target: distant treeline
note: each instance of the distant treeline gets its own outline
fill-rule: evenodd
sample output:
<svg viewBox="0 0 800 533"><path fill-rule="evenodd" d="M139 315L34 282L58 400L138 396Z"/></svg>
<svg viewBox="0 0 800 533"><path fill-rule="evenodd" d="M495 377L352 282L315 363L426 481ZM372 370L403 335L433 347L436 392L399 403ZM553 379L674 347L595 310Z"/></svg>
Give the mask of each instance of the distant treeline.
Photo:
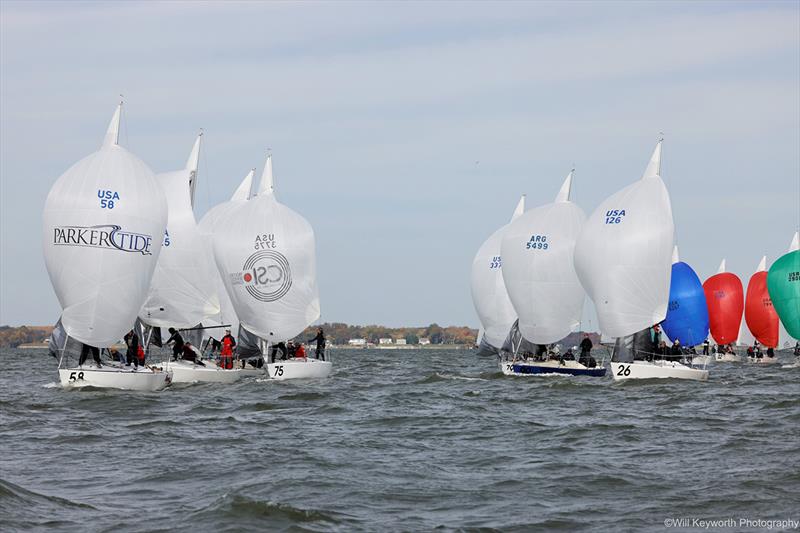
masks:
<svg viewBox="0 0 800 533"><path fill-rule="evenodd" d="M0 348L14 348L22 344L35 343L39 343L48 339L52 332L53 326L24 326L18 327L0 326Z"/></svg>
<svg viewBox="0 0 800 533"><path fill-rule="evenodd" d="M318 325L311 326L295 339L305 342L315 336L318 327L322 327L328 342L339 345L346 344L351 339L365 339L369 342L378 344L380 338L404 339L407 344L418 344L420 338L427 338L431 344L474 344L477 336L477 330L464 326L452 326L442 327L435 323L425 327L406 327L392 328L376 325L359 326L340 323L326 323Z"/></svg>
<svg viewBox="0 0 800 533"><path fill-rule="evenodd" d="M442 327L435 323L425 327L406 327L392 328L376 325L359 326L340 323L325 323L320 325L310 326L294 340L305 342L314 337L318 327L322 327L329 343L340 345L346 344L351 339L365 339L371 343L378 344L380 338L391 338L395 342L399 339L404 339L407 344L419 344L419 339L426 338L432 344L454 344L471 345L476 343L477 330L464 326L452 326ZM0 348L14 348L22 344L40 343L48 339L52 331L53 326L24 326L18 327L0 326ZM560 343L566 347L578 345L583 337L582 331L571 334ZM590 332L590 338L595 345L599 344L599 334Z"/></svg>

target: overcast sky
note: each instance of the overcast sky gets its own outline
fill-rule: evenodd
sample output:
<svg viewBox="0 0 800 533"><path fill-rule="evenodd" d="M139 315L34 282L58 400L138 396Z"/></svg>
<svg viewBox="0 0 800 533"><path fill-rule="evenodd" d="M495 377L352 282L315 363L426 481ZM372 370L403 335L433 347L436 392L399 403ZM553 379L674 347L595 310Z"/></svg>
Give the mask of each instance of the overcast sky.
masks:
<svg viewBox="0 0 800 533"><path fill-rule="evenodd" d="M660 131L665 134L662 174L671 195L680 254L704 279L715 272L721 259L746 282L764 253L770 262L785 251L800 222L800 10L798 2L385 3L16 2L2 1L0 27L0 169L1 217L0 324L53 324L60 310L44 266L41 243L41 212L49 187L72 163L97 149L120 93L127 101L121 142L158 172L182 167L199 127L206 131L197 196L197 219L211 206L227 198L250 167L261 167L268 147L274 154L277 198L308 218L316 231L322 321L391 325L462 324L478 326L468 289L471 260L484 239L509 219L520 194L527 193L530 207L551 201L572 164L576 168L573 199L589 214L604 198L641 176Z"/></svg>

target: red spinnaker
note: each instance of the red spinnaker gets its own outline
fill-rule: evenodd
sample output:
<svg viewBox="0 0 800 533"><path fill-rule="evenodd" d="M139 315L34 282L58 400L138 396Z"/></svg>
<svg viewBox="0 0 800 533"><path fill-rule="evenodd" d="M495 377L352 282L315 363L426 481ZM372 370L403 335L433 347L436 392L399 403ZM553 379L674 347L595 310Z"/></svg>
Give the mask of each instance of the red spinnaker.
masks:
<svg viewBox="0 0 800 533"><path fill-rule="evenodd" d="M732 343L737 340L744 307L743 287L740 279L735 274L727 272L721 272L707 279L703 286L708 308L710 331L717 344L723 345Z"/></svg>
<svg viewBox="0 0 800 533"><path fill-rule="evenodd" d="M773 306L767 287L767 271L758 271L749 279L745 303L745 321L750 331L757 340L766 347L777 347L779 340L779 318Z"/></svg>

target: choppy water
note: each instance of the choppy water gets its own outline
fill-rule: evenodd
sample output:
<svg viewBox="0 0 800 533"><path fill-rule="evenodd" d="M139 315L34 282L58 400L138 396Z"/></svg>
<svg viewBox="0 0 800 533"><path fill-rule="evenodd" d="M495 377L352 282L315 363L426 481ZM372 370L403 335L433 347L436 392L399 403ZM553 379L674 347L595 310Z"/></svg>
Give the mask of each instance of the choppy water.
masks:
<svg viewBox="0 0 800 533"><path fill-rule="evenodd" d="M1 530L128 531L366 531L451 529L546 530L664 530L664 520L672 517L800 519L800 370L717 364L708 383L682 382L613 384L610 379L554 377L503 378L493 359L480 358L470 351L337 351L333 378L324 381L296 382L243 381L231 386L197 385L150 393L60 389L53 359L39 351L4 352L0 391L0 526Z"/></svg>

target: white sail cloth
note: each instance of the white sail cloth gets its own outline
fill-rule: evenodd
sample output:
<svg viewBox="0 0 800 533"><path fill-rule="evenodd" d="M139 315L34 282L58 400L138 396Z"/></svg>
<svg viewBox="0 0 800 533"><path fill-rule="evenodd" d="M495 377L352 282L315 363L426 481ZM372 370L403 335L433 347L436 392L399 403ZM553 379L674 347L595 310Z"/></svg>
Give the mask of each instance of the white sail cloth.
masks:
<svg viewBox="0 0 800 533"><path fill-rule="evenodd" d="M524 339L536 344L550 344L562 339L579 327L585 299L585 292L577 276L573 263L573 253L576 241L586 217L582 209L568 200L573 173L569 173L555 202L529 210L514 220L504 232L501 249L502 261L502 274L509 297L519 318L518 327Z"/></svg>
<svg viewBox="0 0 800 533"><path fill-rule="evenodd" d="M212 261L213 270L211 274L219 304L219 313L215 316L210 317L205 321L207 325L230 325L231 330L235 335L239 328L239 321L219 271L216 267L213 250L213 234L220 220L224 220L229 212L234 212L246 202L250 195L255 169L252 169L244 178L232 196L230 200L216 205L206 213L199 223L198 228ZM210 335L221 339L222 333L217 331Z"/></svg>
<svg viewBox="0 0 800 533"><path fill-rule="evenodd" d="M502 273L501 246L503 235L508 226L508 223L495 232L482 244L473 260L471 271L471 290L474 307L484 330L483 341L496 348L501 348L511 328L517 317L505 286ZM524 212L524 195L520 200L512 217L512 221Z"/></svg>
<svg viewBox="0 0 800 533"><path fill-rule="evenodd" d="M241 325L258 336L273 343L285 341L296 336L321 315L316 277L315 242L313 229L301 215L277 201L272 193L264 189L262 180L261 194L227 212L225 217L217 223L213 238L216 263Z"/></svg>
<svg viewBox="0 0 800 533"><path fill-rule="evenodd" d="M54 289L63 310L61 322L69 336L91 346L104 347L119 341L133 326L139 311L147 296L154 269L158 258L167 221L166 201L148 166L137 157L117 144L121 105L115 113L101 149L73 165L55 182L48 195L43 212L43 242L45 262Z"/></svg>
<svg viewBox="0 0 800 533"><path fill-rule="evenodd" d="M196 180L196 159L191 157L187 168L177 171L158 174L156 180L162 189L168 205L168 223L163 239L163 244L153 277L148 297L140 313L141 320L150 326L163 327L190 328L220 313L220 304L213 278L218 276L213 260L213 256L199 230L193 213L191 197L193 184ZM197 138L193 155L197 152L201 137Z"/></svg>
<svg viewBox="0 0 800 533"><path fill-rule="evenodd" d="M624 337L661 322L666 316L669 294L674 227L669 195L660 176L661 146L660 140L642 179L626 187L605 200L587 220L575 246L575 267L578 277L595 306L601 331L612 337Z"/></svg>

